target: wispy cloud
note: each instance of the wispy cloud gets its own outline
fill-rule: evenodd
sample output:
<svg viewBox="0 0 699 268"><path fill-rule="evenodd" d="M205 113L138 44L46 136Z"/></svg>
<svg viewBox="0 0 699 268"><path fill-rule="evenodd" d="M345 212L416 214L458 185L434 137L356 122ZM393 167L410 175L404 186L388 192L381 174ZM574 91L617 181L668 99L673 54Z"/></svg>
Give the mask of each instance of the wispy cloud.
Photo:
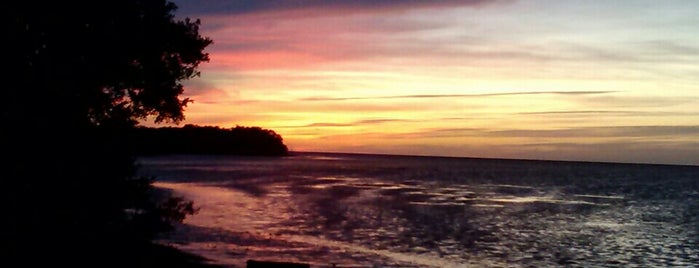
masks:
<svg viewBox="0 0 699 268"><path fill-rule="evenodd" d="M656 96L622 96L602 95L600 96L589 96L589 97L577 100L578 101L588 107L592 108L596 107L611 108L646 108L659 107L657 108L668 107L695 102L697 102L697 100L693 98L689 98L682 96L664 96L660 95Z"/></svg>
<svg viewBox="0 0 699 268"><path fill-rule="evenodd" d="M342 127L351 126L354 124L348 123L327 123L323 122L325 123L315 123L309 124L302 126L298 126L301 127Z"/></svg>
<svg viewBox="0 0 699 268"><path fill-rule="evenodd" d="M547 130L534 130L530 129L522 130L506 130L488 131L487 135L493 136L512 137L530 137L563 138L582 138L605 137L615 137L619 138L636 137L681 136L682 137L699 135L699 126L694 125L688 126L626 126L604 127L583 127L559 129Z"/></svg>
<svg viewBox="0 0 699 268"><path fill-rule="evenodd" d="M575 111L552 111L530 112L522 112L516 114L523 115L587 115L610 114L634 114L634 112L617 111L603 110L579 110Z"/></svg>
<svg viewBox="0 0 699 268"><path fill-rule="evenodd" d="M225 0L180 0L175 2L183 11L184 15L199 14L240 14L260 12L282 11L312 9L339 10L346 13L357 11L398 11L416 8L467 6L477 7L496 2L503 2L500 0L433 0L429 1L417 0L384 0L380 1L372 0L296 0L292 1L288 0L239 0L235 1Z"/></svg>
<svg viewBox="0 0 699 268"><path fill-rule="evenodd" d="M507 96L524 95L542 95L546 94L551 95L584 95L603 94L612 93L616 91L531 91L527 92L514 92L494 93L472 94L423 94L401 95L366 97L310 97L297 99L300 101L335 101L358 100L385 99L406 99L429 98L464 98L487 97Z"/></svg>
<svg viewBox="0 0 699 268"><path fill-rule="evenodd" d="M581 139L604 138L618 138L622 139L633 138L642 138L650 140L660 137L690 137L699 136L699 125L673 125L669 126L626 126L604 127L575 127L556 129L501 129L466 127L461 128L457 127L453 128L433 128L392 136L392 138L428 139L435 138L455 138L472 137L495 138L534 138L555 139L568 138Z"/></svg>
<svg viewBox="0 0 699 268"><path fill-rule="evenodd" d="M276 126L279 128L297 128L330 127L346 127L363 126L380 124L394 122L413 122L417 120L397 119L379 118L381 119L370 119L360 120L352 122L346 123L319 122L308 124L302 125Z"/></svg>
<svg viewBox="0 0 699 268"><path fill-rule="evenodd" d="M550 115L557 116L555 115L566 116L597 116L601 115L622 116L699 116L699 112L677 112L655 111L624 110L562 110L560 111L551 111L529 112L524 112L516 113L516 115L522 115L526 116L531 115Z"/></svg>

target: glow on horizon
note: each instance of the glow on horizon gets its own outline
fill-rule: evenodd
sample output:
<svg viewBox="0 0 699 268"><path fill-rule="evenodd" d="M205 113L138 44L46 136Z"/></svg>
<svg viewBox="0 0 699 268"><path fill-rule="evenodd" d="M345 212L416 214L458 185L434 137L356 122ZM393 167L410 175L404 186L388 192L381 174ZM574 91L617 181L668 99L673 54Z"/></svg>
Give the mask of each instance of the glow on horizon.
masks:
<svg viewBox="0 0 699 268"><path fill-rule="evenodd" d="M688 164L699 165L699 26L699 6L693 1L475 1L294 1L238 1L237 5L224 1L196 1L180 0L175 2L180 8L176 15L202 19L201 32L215 41L208 50L212 62L201 65L201 77L185 83L185 95L195 101L187 107L185 123L226 127L241 125L269 128L282 135L291 150L540 159Z"/></svg>

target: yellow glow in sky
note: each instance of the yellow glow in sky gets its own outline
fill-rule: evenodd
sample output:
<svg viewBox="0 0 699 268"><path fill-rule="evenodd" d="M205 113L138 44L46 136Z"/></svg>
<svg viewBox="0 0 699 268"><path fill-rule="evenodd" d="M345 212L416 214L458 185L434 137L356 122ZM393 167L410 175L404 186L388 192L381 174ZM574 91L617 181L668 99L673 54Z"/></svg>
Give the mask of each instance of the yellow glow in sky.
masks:
<svg viewBox="0 0 699 268"><path fill-rule="evenodd" d="M375 153L656 163L699 164L699 26L699 9L693 1L468 1L355 1L300 1L296 4L267 4L251 2L246 5L227 4L223 1L181 1L178 16L201 18L201 33L215 41L209 50L211 61L201 66L202 77L185 83L185 95L195 101L187 107L185 123L229 127L240 125L270 128L282 135L291 150Z"/></svg>

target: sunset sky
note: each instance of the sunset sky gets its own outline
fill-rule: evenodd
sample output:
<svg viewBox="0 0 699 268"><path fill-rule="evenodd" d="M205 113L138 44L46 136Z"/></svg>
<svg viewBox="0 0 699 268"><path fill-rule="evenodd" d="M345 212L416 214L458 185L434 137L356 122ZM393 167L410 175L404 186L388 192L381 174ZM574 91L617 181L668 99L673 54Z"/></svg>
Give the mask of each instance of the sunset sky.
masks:
<svg viewBox="0 0 699 268"><path fill-rule="evenodd" d="M200 67L201 77L185 82L185 96L195 100L186 108L184 124L215 125L223 127L258 126L274 130L281 135L291 150L480 157L688 164L699 165L699 1L630 1L444 0L440 1L398 0L368 1L275 0L271 1L176 0L178 18L201 18L201 34L215 41L207 50L211 60Z"/></svg>

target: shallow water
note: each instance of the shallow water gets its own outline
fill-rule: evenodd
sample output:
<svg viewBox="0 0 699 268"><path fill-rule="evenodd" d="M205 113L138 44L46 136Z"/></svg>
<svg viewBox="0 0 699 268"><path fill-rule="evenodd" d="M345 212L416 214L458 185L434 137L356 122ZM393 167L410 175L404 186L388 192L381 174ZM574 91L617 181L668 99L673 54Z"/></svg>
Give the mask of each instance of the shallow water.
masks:
<svg viewBox="0 0 699 268"><path fill-rule="evenodd" d="M699 262L699 168L693 167L445 158L307 153L285 158L261 158L218 156L177 156L141 158L141 174L158 177L156 186L169 189L194 201L200 211L162 241L211 259L220 264L242 267L247 259L308 262L317 267L336 265L340 267L526 267L557 266L580 267L607 267L692 266Z"/></svg>

